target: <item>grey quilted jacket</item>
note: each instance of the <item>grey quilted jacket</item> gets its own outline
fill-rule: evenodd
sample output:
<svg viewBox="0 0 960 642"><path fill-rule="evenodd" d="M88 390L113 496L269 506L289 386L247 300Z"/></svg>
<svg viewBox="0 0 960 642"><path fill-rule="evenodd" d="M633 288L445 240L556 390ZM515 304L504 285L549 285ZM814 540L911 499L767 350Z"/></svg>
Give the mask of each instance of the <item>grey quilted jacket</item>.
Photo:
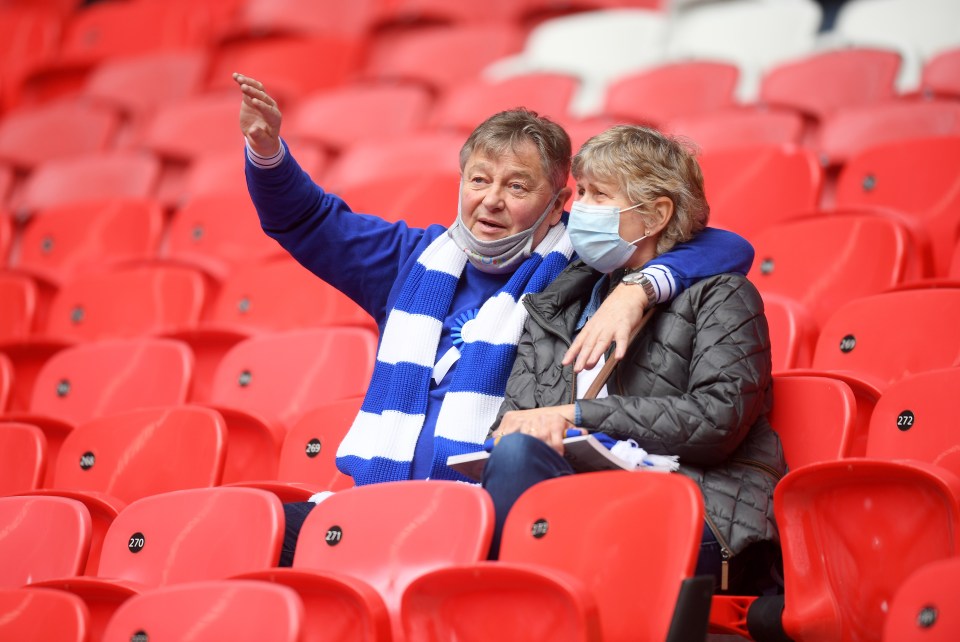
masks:
<svg viewBox="0 0 960 642"><path fill-rule="evenodd" d="M632 438L648 453L679 456L682 473L698 482L704 496L707 522L715 533L725 555L734 556L754 542L779 540L772 507L773 488L786 469L780 441L766 419L772 403L771 362L768 329L760 295L749 281L740 275L724 274L699 281L669 304L660 305L607 382L609 397L581 401L582 427L621 439ZM524 298L529 315L498 419L507 411L572 403L576 396L573 369L559 365L583 309L600 275L579 261L568 267L544 292Z"/></svg>

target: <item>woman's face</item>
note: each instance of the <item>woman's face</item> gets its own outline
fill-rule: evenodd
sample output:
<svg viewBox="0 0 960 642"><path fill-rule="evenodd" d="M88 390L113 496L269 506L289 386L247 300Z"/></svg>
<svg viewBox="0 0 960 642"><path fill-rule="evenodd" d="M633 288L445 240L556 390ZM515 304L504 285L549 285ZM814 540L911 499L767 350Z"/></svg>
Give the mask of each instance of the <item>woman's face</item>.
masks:
<svg viewBox="0 0 960 642"><path fill-rule="evenodd" d="M638 208L624 211L638 204L628 200L627 196L616 183L597 179L585 173L577 182L575 200L580 201L587 205L616 206L621 210L619 232L621 238L628 242L632 242L643 237L646 233L646 224Z"/></svg>
<svg viewBox="0 0 960 642"><path fill-rule="evenodd" d="M553 208L534 235L534 248L544 237L549 227L557 223L562 213L563 199L556 197L534 145L528 142L516 151L494 156L476 150L467 161L463 169L461 193L461 209L464 225L480 240L488 241L500 239L530 229L549 206Z"/></svg>

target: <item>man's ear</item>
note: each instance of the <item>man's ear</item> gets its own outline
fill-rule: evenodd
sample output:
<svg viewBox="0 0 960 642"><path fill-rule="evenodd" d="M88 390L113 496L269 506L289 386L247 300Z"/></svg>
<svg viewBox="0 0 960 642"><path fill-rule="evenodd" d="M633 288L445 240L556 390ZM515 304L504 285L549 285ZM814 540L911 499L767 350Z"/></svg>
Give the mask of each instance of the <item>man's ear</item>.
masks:
<svg viewBox="0 0 960 642"><path fill-rule="evenodd" d="M559 222L567 202L570 198L572 194L572 190L568 185L560 190L553 204L553 209L548 217L550 226L554 225Z"/></svg>
<svg viewBox="0 0 960 642"><path fill-rule="evenodd" d="M646 233L651 236L659 233L668 225L674 214L674 204L672 200L665 196L661 196L654 201L653 206L649 219L649 225Z"/></svg>

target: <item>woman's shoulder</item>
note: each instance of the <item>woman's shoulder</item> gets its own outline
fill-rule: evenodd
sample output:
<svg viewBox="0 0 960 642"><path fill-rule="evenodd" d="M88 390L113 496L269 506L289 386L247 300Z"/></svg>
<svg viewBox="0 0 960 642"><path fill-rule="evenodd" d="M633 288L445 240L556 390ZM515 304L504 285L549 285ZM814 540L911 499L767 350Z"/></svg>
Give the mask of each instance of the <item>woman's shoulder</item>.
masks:
<svg viewBox="0 0 960 642"><path fill-rule="evenodd" d="M763 303L761 295L755 285L746 277L737 273L724 273L702 279L694 284L679 296L675 301L683 305L692 305L698 308L710 308L721 307L731 309L739 309L745 312L756 314L763 311Z"/></svg>

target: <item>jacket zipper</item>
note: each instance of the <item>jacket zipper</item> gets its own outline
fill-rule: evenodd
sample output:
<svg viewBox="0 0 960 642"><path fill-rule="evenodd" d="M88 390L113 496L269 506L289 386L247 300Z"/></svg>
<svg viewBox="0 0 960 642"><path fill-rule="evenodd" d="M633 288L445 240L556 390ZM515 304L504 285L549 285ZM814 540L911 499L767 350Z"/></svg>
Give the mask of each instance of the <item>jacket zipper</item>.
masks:
<svg viewBox="0 0 960 642"><path fill-rule="evenodd" d="M719 530L708 513L704 512L704 517L707 524L713 533L721 549L721 574L720 591L726 591L729 587L729 562L732 557L732 553L725 539L720 534Z"/></svg>
<svg viewBox="0 0 960 642"><path fill-rule="evenodd" d="M721 549L721 582L720 591L726 591L729 587L729 562L733 555L725 539L720 535L719 530L709 515L705 512L704 514L705 520L713 533ZM753 460L742 458L732 458L729 462L739 464L753 468L766 474L777 480L781 479L782 475L769 465Z"/></svg>

